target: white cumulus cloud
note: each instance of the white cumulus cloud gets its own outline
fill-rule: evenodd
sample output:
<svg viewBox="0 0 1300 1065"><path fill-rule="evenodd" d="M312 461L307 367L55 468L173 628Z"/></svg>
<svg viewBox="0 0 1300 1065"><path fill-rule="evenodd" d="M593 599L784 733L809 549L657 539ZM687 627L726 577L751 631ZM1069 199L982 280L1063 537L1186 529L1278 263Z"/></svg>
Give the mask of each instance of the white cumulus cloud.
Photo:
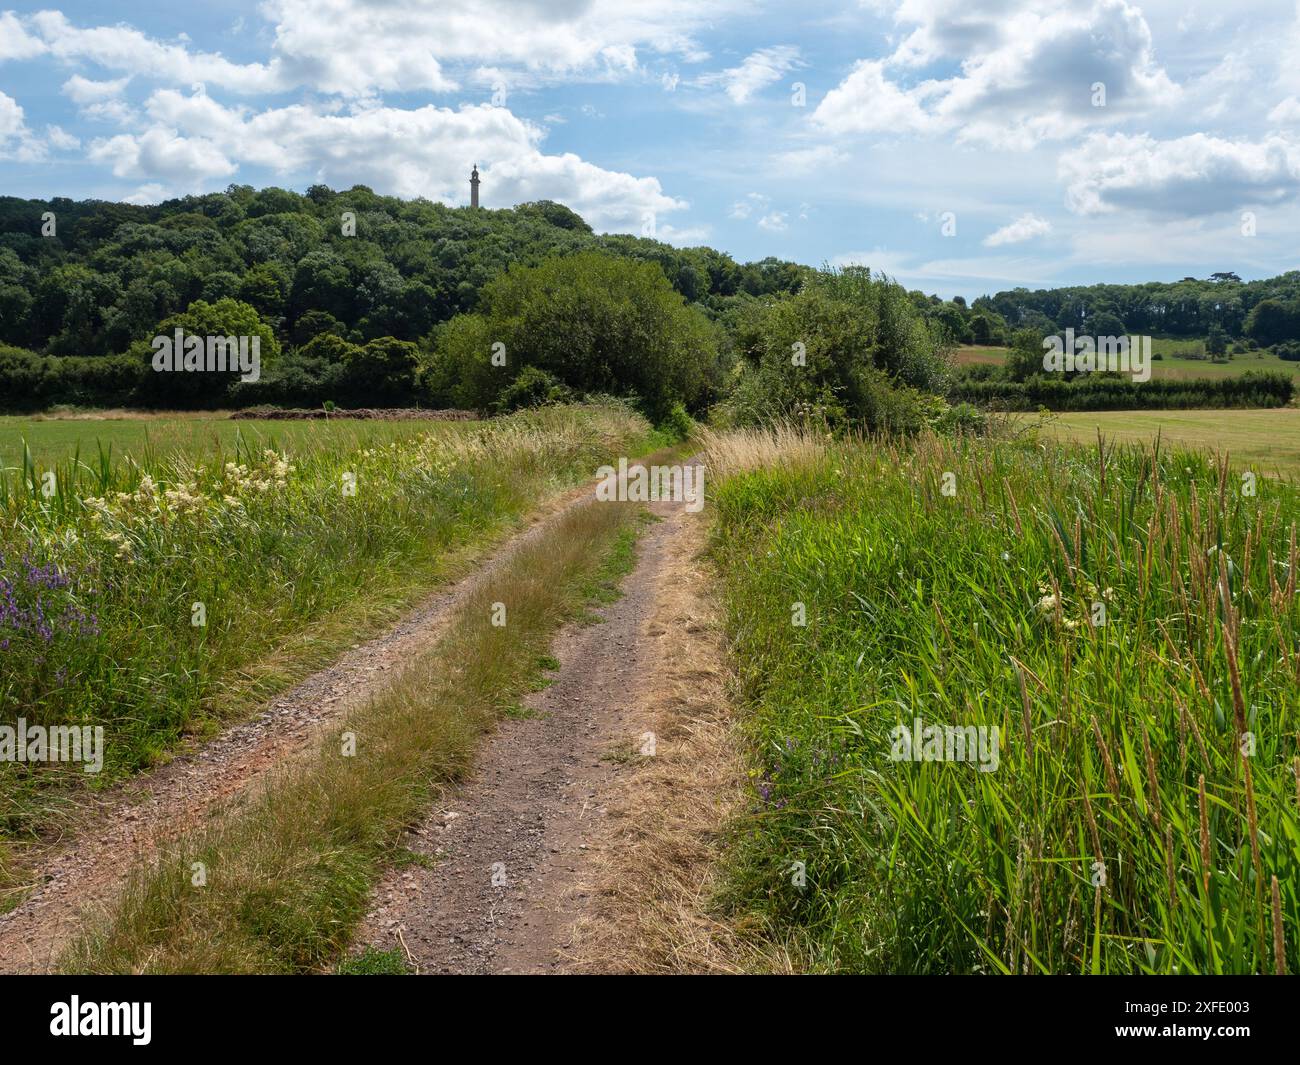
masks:
<svg viewBox="0 0 1300 1065"><path fill-rule="evenodd" d="M1050 222L1028 211L1005 226L998 229L983 240L985 246L992 247L1023 242L1051 232Z"/></svg>
<svg viewBox="0 0 1300 1065"><path fill-rule="evenodd" d="M1244 205L1278 203L1293 198L1300 189L1300 142L1277 134L1257 140L1233 140L1198 133L1162 141L1149 135L1095 134L1060 159L1059 173L1066 186L1066 206L1080 214L1098 214L1126 208L1158 214L1207 215L1237 209Z"/></svg>
<svg viewBox="0 0 1300 1065"><path fill-rule="evenodd" d="M799 49L793 46L776 46L753 52L738 66L715 73L703 75L697 82L703 86L721 84L732 101L737 104L744 104L758 92L781 79L786 73L800 65Z"/></svg>
<svg viewBox="0 0 1300 1065"><path fill-rule="evenodd" d="M664 193L657 179L601 168L572 153L546 154L540 146L545 132L504 109L483 104L452 109L430 105L413 109L387 107L376 102L360 104L345 112L301 105L256 109L226 106L201 92L186 94L167 88L151 95L145 107L153 125L144 134L126 134L96 142L91 157L111 164L115 175L192 189L227 175L239 163L265 167L286 178L319 181L342 188L360 182L388 194L463 202L469 166L479 164L484 205L500 206L544 198L565 202L584 216L597 230L639 231L646 215L660 216L684 209L687 203Z"/></svg>
<svg viewBox="0 0 1300 1065"><path fill-rule="evenodd" d="M1026 149L1046 140L1062 140L1113 121L1176 103L1180 91L1155 59L1151 31L1140 9L1125 0L903 0L894 15L898 25L915 27L888 58L860 61L841 83L826 95L813 114L814 122L829 133L903 133L952 135L960 142ZM919 72L937 65L939 76L920 78ZM1097 106L1097 85L1104 86L1104 106ZM956 62L957 73L946 72Z"/></svg>

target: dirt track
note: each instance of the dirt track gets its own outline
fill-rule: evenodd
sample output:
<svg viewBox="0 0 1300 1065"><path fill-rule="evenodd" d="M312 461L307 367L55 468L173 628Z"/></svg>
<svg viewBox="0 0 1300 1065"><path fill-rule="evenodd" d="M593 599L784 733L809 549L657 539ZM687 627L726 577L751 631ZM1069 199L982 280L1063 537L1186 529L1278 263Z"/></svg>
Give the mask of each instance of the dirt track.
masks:
<svg viewBox="0 0 1300 1065"><path fill-rule="evenodd" d="M375 903L358 940L384 950L402 947L419 973L542 973L567 971L571 967L574 926L591 912L593 862L606 832L606 803L646 748L644 694L655 681L654 642L645 638L660 587L674 577L665 564L690 517L680 505L654 504L649 509L662 520L642 532L635 571L623 581L624 597L600 610L601 624L566 627L552 648L561 665L553 684L525 701L534 717L504 719L479 752L472 777L410 836L408 846L431 862L390 871L374 895Z"/></svg>
<svg viewBox="0 0 1300 1065"><path fill-rule="evenodd" d="M528 716L507 717L482 744L471 776L410 835L406 844L429 862L393 867L372 895L372 908L354 944L403 949L419 973L544 973L621 969L632 952L617 942L630 923L627 913L645 914L647 882L623 893L623 874L655 863L645 846L658 846L660 855L681 855L684 841L692 841L699 859L679 867L697 884L724 804L714 802L720 789L696 771L706 759L684 734L706 735L708 710L723 706L702 668L713 678L722 656L697 619L701 520L678 505L651 504L658 521L643 528L634 571L623 580L623 598L598 610L601 622L565 627L551 648L560 665L549 688L527 697ZM256 719L235 727L202 748L111 792L82 819L79 833L40 868L41 885L15 911L0 918L0 972L49 972L86 920L112 903L131 869L163 844L254 795L276 767L315 749L317 733L388 682L390 671L438 638L455 607L517 549L541 536L560 515L590 495L588 486L560 498L469 576L434 596L392 630L358 647L278 699ZM646 744L652 727L673 734L654 737L658 755Z"/></svg>

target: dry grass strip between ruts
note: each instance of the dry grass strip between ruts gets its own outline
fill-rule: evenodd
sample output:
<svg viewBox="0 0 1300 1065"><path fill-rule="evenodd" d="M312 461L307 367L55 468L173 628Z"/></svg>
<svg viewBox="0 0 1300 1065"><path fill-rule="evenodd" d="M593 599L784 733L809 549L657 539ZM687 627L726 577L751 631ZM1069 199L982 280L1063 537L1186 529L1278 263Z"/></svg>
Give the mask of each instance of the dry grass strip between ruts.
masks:
<svg viewBox="0 0 1300 1065"><path fill-rule="evenodd" d="M136 871L113 913L79 940L62 961L64 970L98 973L281 973L319 970L340 952L365 908L371 886L407 828L445 786L462 776L484 731L523 693L554 630L582 604L590 577L637 508L591 502L573 509L543 539L521 551L458 612L441 642L413 661L392 684L324 740L318 758L280 772L260 795L161 853L159 861ZM504 604L505 626L492 625L496 604ZM355 735L355 754L343 754L348 733Z"/></svg>
<svg viewBox="0 0 1300 1065"><path fill-rule="evenodd" d="M640 759L609 801L605 835L594 850L596 867L587 885L596 898L594 912L578 923L572 966L584 972L721 973L788 971L790 963L780 948L765 945L760 951L743 932L717 913L712 902L729 832L734 830L744 801L744 766L728 691L730 672L718 606L710 593L713 575L702 556L704 523L697 517L682 514L683 529L671 542L645 637L651 676L633 692L637 728L655 732L656 754Z"/></svg>

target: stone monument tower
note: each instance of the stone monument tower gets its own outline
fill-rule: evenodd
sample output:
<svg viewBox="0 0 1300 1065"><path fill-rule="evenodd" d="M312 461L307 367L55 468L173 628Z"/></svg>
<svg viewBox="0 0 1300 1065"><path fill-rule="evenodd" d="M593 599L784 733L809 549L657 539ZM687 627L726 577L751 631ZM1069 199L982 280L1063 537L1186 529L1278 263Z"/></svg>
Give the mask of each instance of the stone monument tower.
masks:
<svg viewBox="0 0 1300 1065"><path fill-rule="evenodd" d="M472 170L470 180L471 202L470 206L476 209L479 205L479 191L480 179L476 164Z"/></svg>

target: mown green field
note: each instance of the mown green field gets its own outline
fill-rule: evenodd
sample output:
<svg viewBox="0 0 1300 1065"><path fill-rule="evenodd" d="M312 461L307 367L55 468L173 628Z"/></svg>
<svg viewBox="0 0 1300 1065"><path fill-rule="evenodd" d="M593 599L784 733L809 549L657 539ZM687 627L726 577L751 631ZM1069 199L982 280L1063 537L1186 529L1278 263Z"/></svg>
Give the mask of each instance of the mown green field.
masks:
<svg viewBox="0 0 1300 1065"><path fill-rule="evenodd" d="M1152 345L1153 353L1163 357L1152 362L1152 379L1176 379L1219 378L1240 375L1253 370L1285 373L1300 378L1300 362L1285 361L1268 352L1256 352L1234 355L1228 363L1215 363L1209 360L1183 357L1179 353L1203 351L1203 341L1155 338ZM958 347L956 359L957 365L973 365L977 364L1002 365L1008 350L1005 346L970 346Z"/></svg>
<svg viewBox="0 0 1300 1065"><path fill-rule="evenodd" d="M1201 451L1056 446L979 438L896 444L750 436L705 450L715 475L713 551L723 574L728 623L740 675L752 791L734 840L721 902L730 919L763 931L798 970L894 973L1274 973L1300 964L1300 747L1300 597L1297 593L1299 496L1287 486L1260 479L1255 495Z"/></svg>
<svg viewBox="0 0 1300 1065"><path fill-rule="evenodd" d="M129 454L144 462L146 455L214 456L233 452L240 443L259 450L263 448L299 450L323 441L361 446L412 438L438 422L341 419L302 421L278 420L232 420L220 414L171 413L154 416L129 415L98 417L0 416L0 468L21 468L24 442L38 465L55 464L80 452L81 461L93 462L102 447L117 460Z"/></svg>
<svg viewBox="0 0 1300 1065"><path fill-rule="evenodd" d="M959 347L956 352L956 361L958 365L1002 365L1009 349L1004 346L973 345L964 345Z"/></svg>
<svg viewBox="0 0 1300 1065"><path fill-rule="evenodd" d="M1265 410L1112 411L1067 413L1052 416L1048 432L1061 438L1095 445L1098 428L1108 440L1125 443L1150 443L1158 437L1167 444L1203 448L1218 452L1227 452L1234 467L1300 482L1300 409L1292 408Z"/></svg>

